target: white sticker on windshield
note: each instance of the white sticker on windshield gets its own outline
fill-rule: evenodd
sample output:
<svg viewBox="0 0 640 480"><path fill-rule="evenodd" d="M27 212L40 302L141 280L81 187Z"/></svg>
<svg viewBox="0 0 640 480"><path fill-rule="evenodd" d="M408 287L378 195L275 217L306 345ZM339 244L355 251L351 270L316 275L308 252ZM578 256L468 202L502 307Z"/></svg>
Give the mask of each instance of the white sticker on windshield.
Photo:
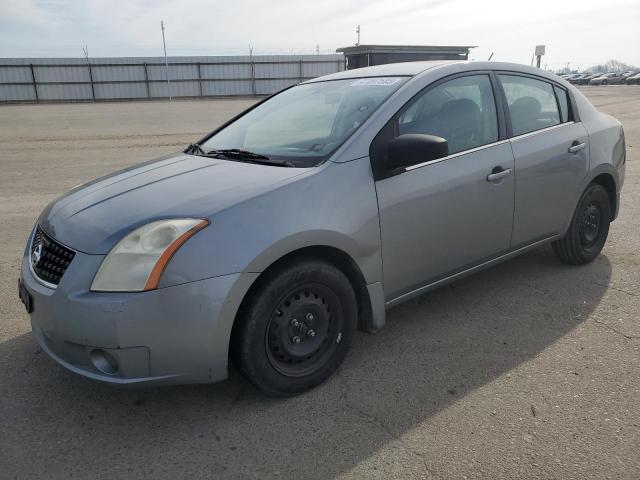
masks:
<svg viewBox="0 0 640 480"><path fill-rule="evenodd" d="M359 79L351 83L349 86L388 86L398 82L402 78L398 77L371 77Z"/></svg>

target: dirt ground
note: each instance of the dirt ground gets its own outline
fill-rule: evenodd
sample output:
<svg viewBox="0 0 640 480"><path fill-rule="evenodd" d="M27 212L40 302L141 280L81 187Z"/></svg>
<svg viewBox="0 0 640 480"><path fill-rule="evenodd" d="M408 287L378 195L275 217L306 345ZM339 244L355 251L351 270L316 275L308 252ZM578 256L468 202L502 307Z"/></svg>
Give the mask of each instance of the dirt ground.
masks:
<svg viewBox="0 0 640 480"><path fill-rule="evenodd" d="M561 264L546 247L391 309L386 328L374 335L358 334L349 357L333 378L310 393L288 400L267 399L232 372L229 381L212 385L133 390L112 388L91 382L63 370L35 345L27 316L15 293L20 259L29 232L39 212L51 200L73 186L126 165L176 151L252 103L250 99L128 103L0 106L0 478L280 478L303 479L346 478L504 478L640 478L640 148L640 87L585 87L584 91L596 106L624 122L628 150L627 171L619 219L613 225L603 254L590 265L574 268Z"/></svg>

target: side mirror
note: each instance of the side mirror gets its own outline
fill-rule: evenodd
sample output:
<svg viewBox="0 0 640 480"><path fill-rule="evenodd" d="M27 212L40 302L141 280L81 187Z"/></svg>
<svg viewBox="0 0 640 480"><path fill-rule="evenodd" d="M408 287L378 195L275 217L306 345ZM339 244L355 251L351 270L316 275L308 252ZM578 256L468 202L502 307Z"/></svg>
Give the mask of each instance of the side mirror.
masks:
<svg viewBox="0 0 640 480"><path fill-rule="evenodd" d="M448 156L448 142L444 138L436 136L420 134L405 134L397 137L388 143L388 156L385 167L390 170L394 170L403 168L434 160Z"/></svg>

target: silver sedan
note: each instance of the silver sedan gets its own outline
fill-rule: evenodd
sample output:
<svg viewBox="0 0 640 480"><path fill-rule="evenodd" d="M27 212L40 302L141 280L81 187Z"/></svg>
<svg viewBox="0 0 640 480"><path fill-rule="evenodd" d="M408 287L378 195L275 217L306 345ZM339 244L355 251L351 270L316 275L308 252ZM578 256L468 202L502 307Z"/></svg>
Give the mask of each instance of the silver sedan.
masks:
<svg viewBox="0 0 640 480"><path fill-rule="evenodd" d="M625 167L624 133L619 121L596 110L579 91L558 77L538 69L507 63L442 61L386 65L341 72L296 85L255 105L183 151L118 172L73 189L47 206L38 219L25 247L18 292L30 315L35 338L50 356L79 375L108 383L145 385L213 382L225 379L230 358L246 378L267 394L279 396L300 393L326 380L344 360L356 330L374 331L384 327L386 309L456 279L550 242L561 261L575 265L590 262L600 253L617 212Z"/></svg>

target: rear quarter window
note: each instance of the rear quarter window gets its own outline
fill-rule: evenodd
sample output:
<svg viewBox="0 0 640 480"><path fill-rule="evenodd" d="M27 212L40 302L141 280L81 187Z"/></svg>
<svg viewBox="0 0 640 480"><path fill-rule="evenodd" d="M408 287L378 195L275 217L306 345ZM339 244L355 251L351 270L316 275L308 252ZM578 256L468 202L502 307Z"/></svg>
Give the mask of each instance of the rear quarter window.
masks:
<svg viewBox="0 0 640 480"><path fill-rule="evenodd" d="M560 111L561 122L564 123L569 121L569 108L568 95L567 91L562 88L558 87L554 85L554 90L557 98L558 104Z"/></svg>

